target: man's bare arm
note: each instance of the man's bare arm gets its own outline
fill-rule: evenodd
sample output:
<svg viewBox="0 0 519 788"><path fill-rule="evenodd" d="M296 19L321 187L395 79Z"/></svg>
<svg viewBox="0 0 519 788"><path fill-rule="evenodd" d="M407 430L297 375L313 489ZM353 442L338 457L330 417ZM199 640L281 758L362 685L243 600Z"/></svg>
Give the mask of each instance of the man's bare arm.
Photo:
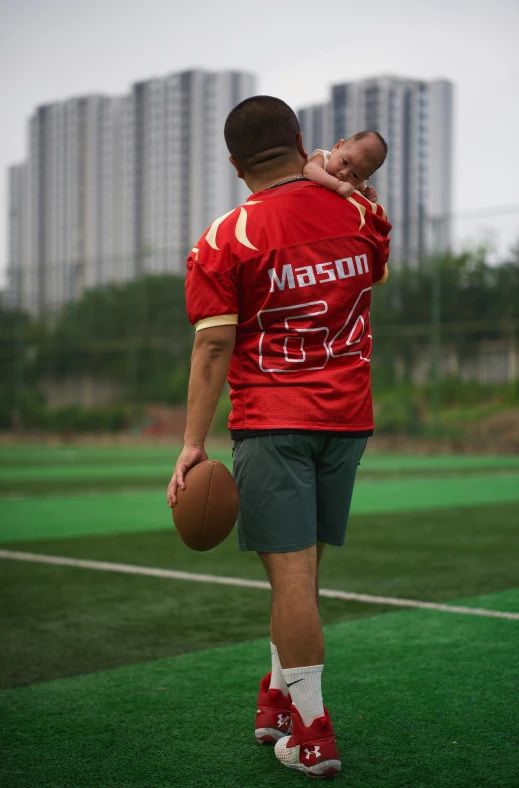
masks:
<svg viewBox="0 0 519 788"><path fill-rule="evenodd" d="M184 487L184 476L187 470L207 458L204 445L228 371L235 343L236 325L227 325L202 329L196 333L191 360L191 368L188 391L188 405L186 429L184 439L184 447L177 461L174 473L168 488L168 505L173 506L176 502L176 494L178 486Z"/></svg>
<svg viewBox="0 0 519 788"><path fill-rule="evenodd" d="M236 331L236 325L220 326L199 330L196 335L191 360L191 367L188 391L188 407L186 429L184 439L186 445L203 447L210 426L226 379L235 343Z"/></svg>

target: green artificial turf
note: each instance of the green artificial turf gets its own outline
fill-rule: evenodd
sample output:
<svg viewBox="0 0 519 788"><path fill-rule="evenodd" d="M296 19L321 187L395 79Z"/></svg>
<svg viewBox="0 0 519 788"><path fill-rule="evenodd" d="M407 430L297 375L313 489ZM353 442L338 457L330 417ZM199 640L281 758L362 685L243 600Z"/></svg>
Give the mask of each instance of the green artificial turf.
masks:
<svg viewBox="0 0 519 788"><path fill-rule="evenodd" d="M173 447L166 451L142 452L108 449L88 452L76 450L51 450L46 453L40 450L24 457L23 453L16 453L9 463L7 456L0 457L0 494L47 495L58 492L75 493L86 490L152 488L159 489L168 485L180 447ZM209 450L212 458L220 461L232 468L231 449L213 448Z"/></svg>
<svg viewBox="0 0 519 788"><path fill-rule="evenodd" d="M3 582L0 588L0 658L3 686L27 683L153 659L259 637L268 629L269 593L263 590L243 589L66 567L56 567L0 559ZM326 548L321 569L321 587L378 595L441 601L519 586L518 537L519 505L461 509L352 517L345 549ZM96 560L179 569L185 571L265 580L264 569L254 553L238 553L234 535L213 551L198 554L185 547L174 530L7 544L9 549ZM326 624L361 616L372 616L391 607L323 598L321 610Z"/></svg>
<svg viewBox="0 0 519 788"><path fill-rule="evenodd" d="M70 463L89 464L100 464L113 465L168 461L179 448L178 442L166 447L149 445L129 446L104 445L88 446L77 444L62 445L22 444L4 445L0 447L0 466L9 467L19 465L23 467L48 465L61 465Z"/></svg>
<svg viewBox="0 0 519 788"><path fill-rule="evenodd" d="M270 594L264 590L226 587L164 579L6 561L1 561L1 568L4 587L0 595L3 611L0 618L2 634L0 642L0 687L4 688L96 671L258 638L269 632ZM391 608L325 599L321 606L323 621L326 623L378 613Z"/></svg>
<svg viewBox="0 0 519 788"><path fill-rule="evenodd" d="M15 788L60 788L193 786L254 787L306 784L305 779L273 763L272 751L253 745L252 728L257 680L268 668L268 640L247 642L268 632L269 592L0 559L0 684L17 688L0 692L0 784ZM329 648L323 686L343 752L344 774L336 781L355 788L518 788L519 736L514 701L517 685L518 622L427 611L394 612L387 606L323 599L321 609ZM416 457L378 455L367 452L359 470L346 549L326 549L321 572L321 586L363 593L438 601L462 599L462 604L519 613L519 584L519 457ZM235 533L216 550L201 555L188 550L177 538L165 500L165 489L178 447L0 447L0 492L19 490L32 498L0 501L0 538L4 548L264 580L264 570L255 555L237 552ZM84 494L86 489L148 487L158 488L151 492ZM218 447L210 455L230 464L230 449Z"/></svg>
<svg viewBox="0 0 519 788"><path fill-rule="evenodd" d="M0 495L15 494L39 497L62 492L75 493L87 490L160 489L169 481L180 446L162 447L44 447L16 446L12 447L0 447ZM455 476L482 473L493 474L519 470L519 457L513 456L430 456L378 455L367 450L359 472L359 479L446 475ZM220 460L232 468L231 441L227 445L208 446L210 457Z"/></svg>
<svg viewBox="0 0 519 788"><path fill-rule="evenodd" d="M0 693L2 716L0 782L10 788L89 788L93 786L129 788L208 788L218 784L225 788L256 788L306 785L305 778L286 769L275 761L272 749L254 744L253 730L258 679L269 669L268 638L229 647ZM517 788L519 737L515 698L518 681L519 630L516 622L427 611L406 611L326 627L327 656L322 690L332 717L344 768L336 783L356 788ZM509 604L513 596L519 610L519 592L502 602L495 596L472 601L482 607Z"/></svg>
<svg viewBox="0 0 519 788"><path fill-rule="evenodd" d="M131 493L127 492L86 494L74 496L57 496L37 497L18 500L0 500L0 542L23 539L56 538L111 533L131 533L137 531L162 529L169 530L173 529L172 515L166 501L166 483L162 491Z"/></svg>
<svg viewBox="0 0 519 788"><path fill-rule="evenodd" d="M17 466L21 468L80 465L103 465L116 468L122 465L138 465L159 464L168 466L177 455L180 448L178 443L167 447L150 445L132 446L89 446L75 445L49 446L34 444L36 445L0 445L0 468L8 469ZM420 471L481 470L519 468L519 455L423 455L381 454L373 451L369 445L362 462L362 468L371 471L392 472L422 470ZM229 438L228 447L223 444L208 444L208 451L211 456L221 455L231 458L231 442Z"/></svg>
<svg viewBox="0 0 519 788"><path fill-rule="evenodd" d="M88 535L100 533L126 533L172 527L171 515L166 503L166 481L161 491L83 494L75 496L50 496L21 499L0 499L0 542ZM358 481L355 486L352 507L352 514L387 513L398 511L417 511L458 506L496 504L519 501L519 475L510 472L499 475L481 474L451 478L444 477Z"/></svg>

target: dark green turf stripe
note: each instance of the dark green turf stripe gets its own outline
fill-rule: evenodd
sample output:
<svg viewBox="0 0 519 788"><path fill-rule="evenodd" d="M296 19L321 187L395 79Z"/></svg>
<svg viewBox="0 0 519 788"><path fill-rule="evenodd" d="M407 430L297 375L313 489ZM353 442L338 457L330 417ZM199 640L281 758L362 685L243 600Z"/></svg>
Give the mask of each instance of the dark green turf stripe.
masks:
<svg viewBox="0 0 519 788"><path fill-rule="evenodd" d="M172 472L174 458L171 458L172 462L168 465L158 463L123 465L115 467L101 468L95 465L46 466L46 467L11 468L2 470L1 481L12 486L18 482L29 482L40 481L45 484L57 479L64 482L84 480L89 482L102 477L103 473L107 474L116 481L129 477L130 479L139 478L144 478L149 475L159 478Z"/></svg>
<svg viewBox="0 0 519 788"><path fill-rule="evenodd" d="M166 448L104 447L66 447L58 448L16 447L0 450L0 495L14 494L39 497L55 494L127 489L162 489L170 477L179 447ZM360 479L401 477L405 480L413 476L468 475L484 472L495 474L519 469L519 457L507 456L413 457L372 454L368 450L359 472ZM210 456L232 466L230 441L228 446L208 446Z"/></svg>
<svg viewBox="0 0 519 788"><path fill-rule="evenodd" d="M271 749L256 747L253 736L257 683L269 666L268 638L250 643L1 693L2 783L14 788L69 786L88 788L94 786L212 788L215 783L228 788L265 787L304 784L304 779L276 763ZM335 625L326 629L327 657L322 690L332 715L345 770L336 782L356 788L473 788L477 785L499 788L517 788L518 736L516 709L512 702L519 677L516 657L519 646L519 628L512 622L414 610Z"/></svg>
<svg viewBox="0 0 519 788"><path fill-rule="evenodd" d="M270 594L262 590L234 588L104 572L5 561L0 562L2 572L0 662L0 688L28 684L116 667L253 639L264 635L269 630ZM327 623L378 613L392 608L382 605L368 605L326 599L321 606L323 621Z"/></svg>
<svg viewBox="0 0 519 788"><path fill-rule="evenodd" d="M0 446L0 477L4 470L17 466L21 469L56 466L68 467L76 465L109 466L117 468L123 465L138 465L161 464L167 467L175 460L180 448L179 443L166 446L161 445L121 446L92 446L70 445L65 446L21 445ZM428 455L382 454L374 452L369 444L361 467L374 472L401 472L419 470L423 471L482 470L519 468L519 455ZM230 458L231 454L231 439L217 445L209 443L208 450L212 457L221 454Z"/></svg>
<svg viewBox="0 0 519 788"><path fill-rule="evenodd" d="M378 515L355 515L350 519L345 548L326 547L321 567L321 580L324 587L367 593L441 601L519 586L519 529L519 504L501 506L466 508L421 512L418 516L413 512ZM97 535L38 541L12 542L5 546L9 549L88 559L177 569L195 573L218 574L264 580L264 569L254 552L238 552L235 532L216 549L203 553L193 552L182 543L175 531L169 529L129 534Z"/></svg>
<svg viewBox="0 0 519 788"><path fill-rule="evenodd" d="M45 566L2 560L0 592L0 658L3 685L27 683L106 668L258 637L267 630L269 592L70 568ZM321 586L364 593L441 602L519 586L518 535L519 506L509 506L424 512L419 519L415 513L353 517L345 549L330 548L325 551L321 569ZM238 553L234 536L209 553L199 554L185 548L173 530L9 544L14 549L87 559L172 568L186 571L265 580L264 570L255 553ZM380 606L325 599L321 601L324 622L331 623L359 616L371 616L385 609Z"/></svg>
<svg viewBox="0 0 519 788"><path fill-rule="evenodd" d="M7 466L0 464L0 492L4 495L11 493L23 494L33 496L108 489L163 489L169 482L180 447L174 447L166 453L158 451L156 455L144 452L142 457L134 453L127 454L120 450L118 454L111 451L102 452L98 450L97 454L87 454L71 451L69 458L64 451L59 457L52 453L46 459L44 453L35 454L26 465L16 460ZM211 457L222 462L232 469L231 449L211 448Z"/></svg>

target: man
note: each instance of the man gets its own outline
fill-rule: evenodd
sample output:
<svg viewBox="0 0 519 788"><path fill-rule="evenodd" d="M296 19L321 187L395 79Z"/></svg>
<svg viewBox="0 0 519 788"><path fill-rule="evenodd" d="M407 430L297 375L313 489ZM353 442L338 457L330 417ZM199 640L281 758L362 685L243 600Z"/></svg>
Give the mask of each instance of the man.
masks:
<svg viewBox="0 0 519 788"><path fill-rule="evenodd" d="M231 162L253 193L245 205L216 220L194 248L187 262L186 294L188 315L196 330L189 386L185 444L168 489L168 503L172 507L187 470L208 457L203 446L227 374L230 383L232 407L229 423L234 444L234 475L240 491L239 547L257 551L272 585L271 641L272 671L260 682L255 735L259 742L276 742L275 753L281 763L316 777L336 774L341 767L329 714L323 706L321 691L324 645L318 606L318 568L324 544L343 545L357 466L373 428L369 363L371 341L369 318L371 285L386 278L390 226L382 209L356 193L347 200L301 177L307 159L297 118L284 101L262 95L242 102L230 113L224 129ZM352 171L366 155L383 163L386 143L374 132L363 132L348 141Z"/></svg>

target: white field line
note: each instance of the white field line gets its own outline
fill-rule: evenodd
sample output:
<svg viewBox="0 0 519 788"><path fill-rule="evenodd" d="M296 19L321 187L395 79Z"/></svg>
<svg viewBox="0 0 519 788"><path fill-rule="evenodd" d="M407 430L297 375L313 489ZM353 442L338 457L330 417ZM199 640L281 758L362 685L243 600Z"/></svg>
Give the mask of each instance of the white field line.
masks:
<svg viewBox="0 0 519 788"><path fill-rule="evenodd" d="M0 558L59 566L64 566L170 579L269 590L271 585L266 581L262 581L205 574L189 573L183 571L90 560L6 550L0 550ZM407 608L415 608L435 610L445 612L508 619L519 620L519 613L499 611L415 600L355 593L338 590L319 589L322 597Z"/></svg>

